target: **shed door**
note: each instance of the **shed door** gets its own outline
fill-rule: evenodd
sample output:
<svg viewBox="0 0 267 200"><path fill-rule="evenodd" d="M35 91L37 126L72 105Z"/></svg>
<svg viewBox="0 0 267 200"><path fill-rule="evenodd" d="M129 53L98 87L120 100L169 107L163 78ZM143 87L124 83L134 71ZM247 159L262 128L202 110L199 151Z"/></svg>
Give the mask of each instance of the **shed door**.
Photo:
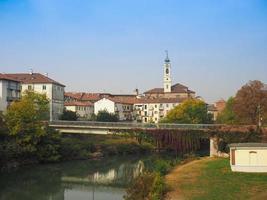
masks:
<svg viewBox="0 0 267 200"><path fill-rule="evenodd" d="M249 164L253 166L259 165L258 164L258 156L256 151L250 151L249 154L249 161L250 163Z"/></svg>

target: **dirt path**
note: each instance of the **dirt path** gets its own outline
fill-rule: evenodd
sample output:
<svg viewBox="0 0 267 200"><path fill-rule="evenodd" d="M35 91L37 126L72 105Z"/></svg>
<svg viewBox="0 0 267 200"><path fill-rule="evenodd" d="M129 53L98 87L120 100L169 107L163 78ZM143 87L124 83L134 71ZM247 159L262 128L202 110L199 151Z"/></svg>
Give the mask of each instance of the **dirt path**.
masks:
<svg viewBox="0 0 267 200"><path fill-rule="evenodd" d="M168 192L166 196L166 200L183 200L185 199L183 194L180 188L181 186L182 180L185 181L190 182L193 184L196 180L196 178L200 175L202 167L205 163L211 160L212 160L212 158L206 157L201 159L192 161L183 165L180 165L173 169L170 173L165 176L165 180L168 187L169 189L170 187L170 192Z"/></svg>

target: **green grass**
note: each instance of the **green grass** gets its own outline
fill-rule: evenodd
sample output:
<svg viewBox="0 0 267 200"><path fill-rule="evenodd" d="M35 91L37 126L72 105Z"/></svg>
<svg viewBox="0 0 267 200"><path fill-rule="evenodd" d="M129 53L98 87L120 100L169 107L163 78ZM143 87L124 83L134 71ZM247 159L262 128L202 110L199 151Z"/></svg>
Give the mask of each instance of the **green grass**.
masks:
<svg viewBox="0 0 267 200"><path fill-rule="evenodd" d="M232 172L230 168L228 159L214 159L207 161L202 161L205 163L197 163L201 169L197 177L193 177L194 180L190 181L185 181L181 183L180 187L186 199L201 200L214 199L218 200L222 199L223 200L252 199L267 199L267 173L259 174L261 173L242 173Z"/></svg>

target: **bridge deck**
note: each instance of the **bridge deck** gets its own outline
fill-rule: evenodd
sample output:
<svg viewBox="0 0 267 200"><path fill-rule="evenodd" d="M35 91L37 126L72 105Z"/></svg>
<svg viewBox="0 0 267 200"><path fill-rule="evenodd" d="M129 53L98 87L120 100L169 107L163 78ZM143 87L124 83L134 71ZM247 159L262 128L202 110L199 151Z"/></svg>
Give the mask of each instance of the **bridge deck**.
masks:
<svg viewBox="0 0 267 200"><path fill-rule="evenodd" d="M199 129L209 129L217 127L219 127L222 125L214 124L171 124L161 123L157 124L147 123L139 123L119 122L104 122L84 121L52 121L54 122L50 122L49 126L56 128L67 128L88 129L120 129L124 130L131 129Z"/></svg>

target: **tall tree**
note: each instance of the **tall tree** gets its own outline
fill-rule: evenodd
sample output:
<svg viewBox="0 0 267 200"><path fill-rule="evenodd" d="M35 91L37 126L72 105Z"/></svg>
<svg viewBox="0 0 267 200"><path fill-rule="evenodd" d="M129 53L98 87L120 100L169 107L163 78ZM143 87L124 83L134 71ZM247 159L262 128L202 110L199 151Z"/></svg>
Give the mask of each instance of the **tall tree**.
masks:
<svg viewBox="0 0 267 200"><path fill-rule="evenodd" d="M198 124L211 123L212 116L207 112L207 107L206 103L200 100L196 99L188 99L168 112L167 116L162 120L162 122L169 123L179 123Z"/></svg>
<svg viewBox="0 0 267 200"><path fill-rule="evenodd" d="M221 113L219 113L216 122L217 120L217 123L229 124L233 124L236 123L236 116L233 110L234 99L235 98L231 97L227 100L225 108L223 109Z"/></svg>
<svg viewBox="0 0 267 200"><path fill-rule="evenodd" d="M238 91L234 100L233 107L233 109L236 115L238 120L240 123L253 124L258 124L259 120L259 118L267 114L267 92L264 88L264 84L261 82L257 80L254 81L250 81L245 85Z"/></svg>

